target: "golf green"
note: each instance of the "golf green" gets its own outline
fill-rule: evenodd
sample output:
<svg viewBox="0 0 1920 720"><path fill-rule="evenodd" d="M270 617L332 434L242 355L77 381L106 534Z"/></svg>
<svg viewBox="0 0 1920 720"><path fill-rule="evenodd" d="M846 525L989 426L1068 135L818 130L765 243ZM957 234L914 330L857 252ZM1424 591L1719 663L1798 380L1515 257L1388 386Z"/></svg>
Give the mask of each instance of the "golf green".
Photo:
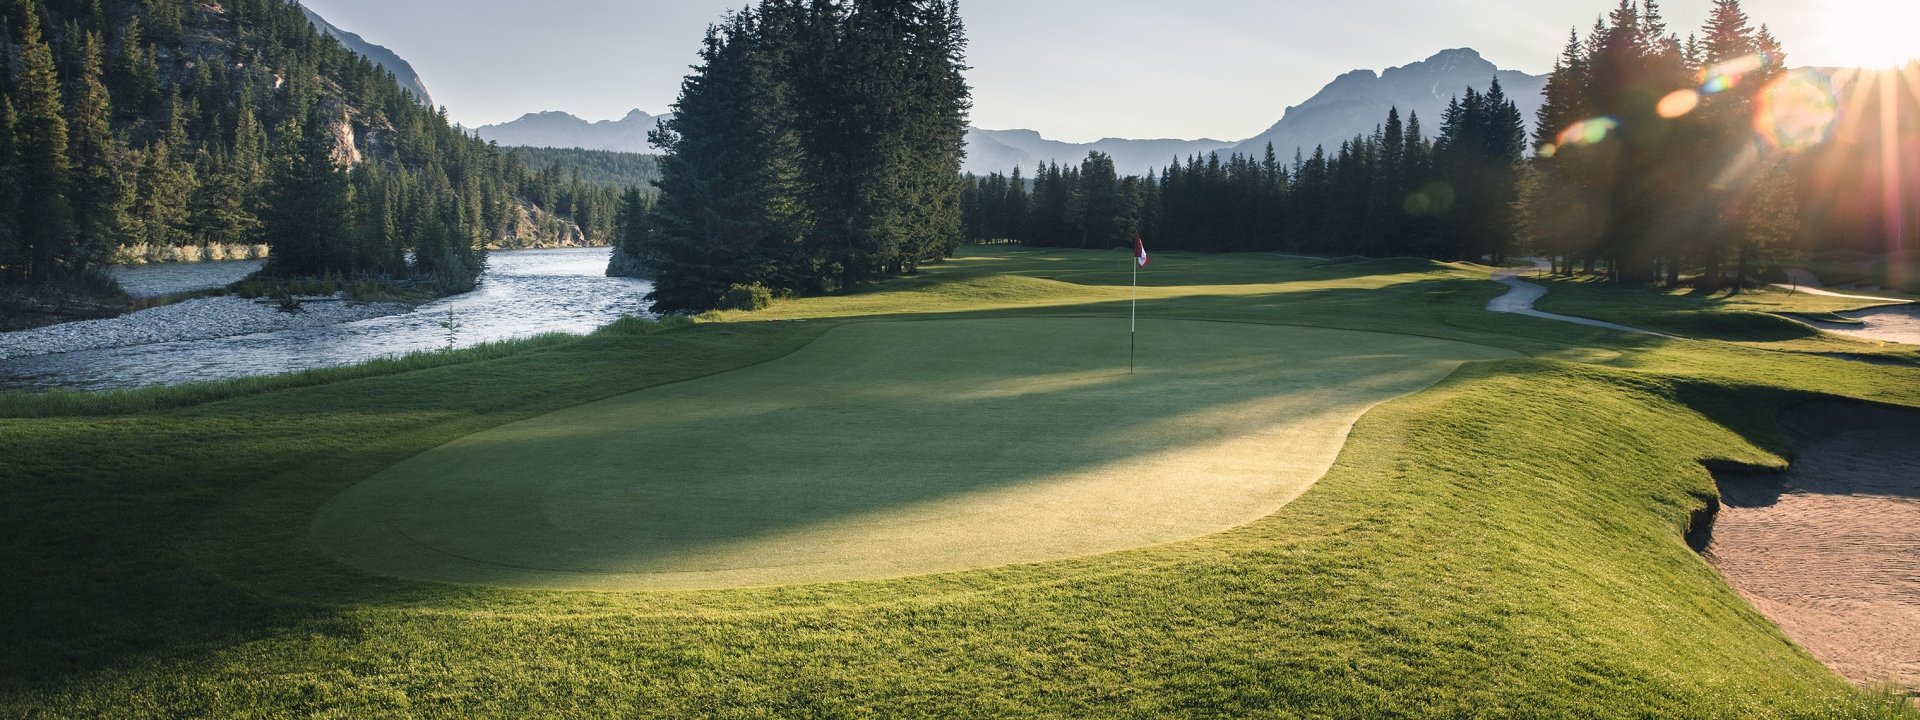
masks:
<svg viewBox="0 0 1920 720"><path fill-rule="evenodd" d="M332 498L315 519L315 539L336 557L375 572L422 580L532 587L618 590L733 587L883 578L1065 558L1196 537L1262 518L1302 493L1332 465L1353 423L1374 404L1430 386L1464 362L1511 357L1506 351L1436 339L1353 331L1195 321L1142 321L1136 372L1130 374L1125 320L1072 318L847 323L785 358L744 369L615 397L471 435L400 463Z"/></svg>

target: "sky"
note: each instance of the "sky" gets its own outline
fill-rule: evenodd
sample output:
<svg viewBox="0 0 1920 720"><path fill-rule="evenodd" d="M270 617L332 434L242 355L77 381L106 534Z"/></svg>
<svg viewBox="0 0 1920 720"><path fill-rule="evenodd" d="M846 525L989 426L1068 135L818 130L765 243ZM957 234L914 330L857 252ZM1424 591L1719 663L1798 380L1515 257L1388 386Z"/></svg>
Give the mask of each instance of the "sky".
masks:
<svg viewBox="0 0 1920 720"><path fill-rule="evenodd" d="M1548 73L1571 28L1587 29L1615 0L960 0L969 38L974 125L992 129L1032 128L1053 139L1082 143L1105 137L1239 140L1259 134L1338 75L1361 67L1376 70L1416 62L1446 48L1473 47L1502 68ZM635 108L656 114L668 111L707 26L746 0L306 0L305 4L337 26L390 48L414 65L438 103L458 122L469 127L508 121L530 112L561 110L592 120L619 118ZM1785 44L1793 65L1882 67L1920 55L1920 42L1908 31L1920 25L1920 0L1747 0L1742 4L1757 23L1768 23ZM1695 29L1703 23L1711 0L1664 0L1662 7L1673 29Z"/></svg>

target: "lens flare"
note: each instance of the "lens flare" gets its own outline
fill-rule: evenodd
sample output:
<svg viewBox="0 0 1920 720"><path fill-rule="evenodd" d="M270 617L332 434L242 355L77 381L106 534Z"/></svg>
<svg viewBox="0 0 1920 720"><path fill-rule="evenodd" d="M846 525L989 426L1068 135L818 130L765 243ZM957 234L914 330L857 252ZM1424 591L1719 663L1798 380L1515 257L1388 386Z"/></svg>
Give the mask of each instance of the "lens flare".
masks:
<svg viewBox="0 0 1920 720"><path fill-rule="evenodd" d="M1761 92L1756 110L1755 129L1762 138L1777 148L1788 150L1802 150L1822 144L1830 137L1839 114L1837 100L1827 79L1815 73L1795 70L1775 81Z"/></svg>
<svg viewBox="0 0 1920 720"><path fill-rule="evenodd" d="M1711 66L1703 69L1700 78L1701 92L1711 95L1727 91L1739 86L1746 76L1766 68L1772 62L1764 55L1754 54L1745 56Z"/></svg>
<svg viewBox="0 0 1920 720"><path fill-rule="evenodd" d="M1582 121L1567 128L1557 137L1557 144L1563 147L1570 146L1586 146L1598 144L1603 141L1615 130L1619 129L1620 123L1612 118L1603 116Z"/></svg>
<svg viewBox="0 0 1920 720"><path fill-rule="evenodd" d="M1671 93L1661 100L1656 110L1663 119L1676 119L1684 116L1694 111L1700 105L1702 97L1700 92L1690 89L1683 89Z"/></svg>

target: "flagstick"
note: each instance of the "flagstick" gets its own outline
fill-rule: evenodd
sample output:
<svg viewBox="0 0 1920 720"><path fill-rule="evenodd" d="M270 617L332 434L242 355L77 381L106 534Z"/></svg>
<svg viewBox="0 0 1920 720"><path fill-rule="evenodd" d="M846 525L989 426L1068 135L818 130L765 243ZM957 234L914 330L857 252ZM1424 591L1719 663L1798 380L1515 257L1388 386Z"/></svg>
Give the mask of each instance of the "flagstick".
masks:
<svg viewBox="0 0 1920 720"><path fill-rule="evenodd" d="M1135 366L1135 349L1137 345L1137 282L1139 261L1137 253L1131 260L1133 281L1132 288L1132 307L1130 315L1130 338L1129 375L1134 374Z"/></svg>

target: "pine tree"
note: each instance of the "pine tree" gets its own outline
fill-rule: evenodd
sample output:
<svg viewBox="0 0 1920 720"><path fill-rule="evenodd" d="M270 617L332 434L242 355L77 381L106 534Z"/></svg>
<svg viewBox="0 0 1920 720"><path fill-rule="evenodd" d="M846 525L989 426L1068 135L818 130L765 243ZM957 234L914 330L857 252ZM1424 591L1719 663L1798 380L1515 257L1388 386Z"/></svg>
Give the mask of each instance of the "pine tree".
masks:
<svg viewBox="0 0 1920 720"><path fill-rule="evenodd" d="M160 98L157 70L145 45L146 40L141 19L136 17L129 20L121 32L120 42L114 55L110 76L110 84L119 118L133 120L144 116L155 108Z"/></svg>
<svg viewBox="0 0 1920 720"><path fill-rule="evenodd" d="M201 150L197 156L193 172L198 182L192 197L190 213L187 224L192 233L191 240L202 245L227 244L251 244L258 233L259 221L249 207L252 188L247 178L247 172L226 157Z"/></svg>
<svg viewBox="0 0 1920 720"><path fill-rule="evenodd" d="M1104 153L1091 152L1081 165L1077 186L1073 188L1066 211L1072 230L1072 246L1093 249L1116 247L1129 241L1137 225L1136 212L1124 193L1112 159Z"/></svg>
<svg viewBox="0 0 1920 720"><path fill-rule="evenodd" d="M19 158L15 128L17 122L11 98L0 92L0 280L19 281L16 272L24 266L26 254L18 224L20 187L19 182ZM10 87L11 83L4 68L0 68L0 90Z"/></svg>
<svg viewBox="0 0 1920 720"><path fill-rule="evenodd" d="M51 279L67 272L56 260L71 254L75 236L72 207L67 197L71 184L67 124L52 49L43 41L38 0L25 3L20 51L24 70L19 79L15 100L17 149L19 156L20 207L18 225L23 253L14 277L27 282Z"/></svg>
<svg viewBox="0 0 1920 720"><path fill-rule="evenodd" d="M291 157L277 168L268 186L266 207L262 217L264 235L271 247L271 258L266 270L271 274L285 277L320 274L351 269L350 254L341 250L335 241L348 235L348 186L342 169L335 163L336 141L324 115L317 108L303 121L289 128L285 134L293 151ZM435 263L448 253L442 237L436 236L437 246L421 249L422 256L432 255Z"/></svg>
<svg viewBox="0 0 1920 720"><path fill-rule="evenodd" d="M98 37L89 32L80 39L79 52L81 58L76 77L70 78L69 150L73 171L70 199L75 221L75 240L62 262L71 269L81 271L104 259L121 243L129 197L120 172L126 152L113 136L109 120L113 113L109 96L103 82L102 56Z"/></svg>

